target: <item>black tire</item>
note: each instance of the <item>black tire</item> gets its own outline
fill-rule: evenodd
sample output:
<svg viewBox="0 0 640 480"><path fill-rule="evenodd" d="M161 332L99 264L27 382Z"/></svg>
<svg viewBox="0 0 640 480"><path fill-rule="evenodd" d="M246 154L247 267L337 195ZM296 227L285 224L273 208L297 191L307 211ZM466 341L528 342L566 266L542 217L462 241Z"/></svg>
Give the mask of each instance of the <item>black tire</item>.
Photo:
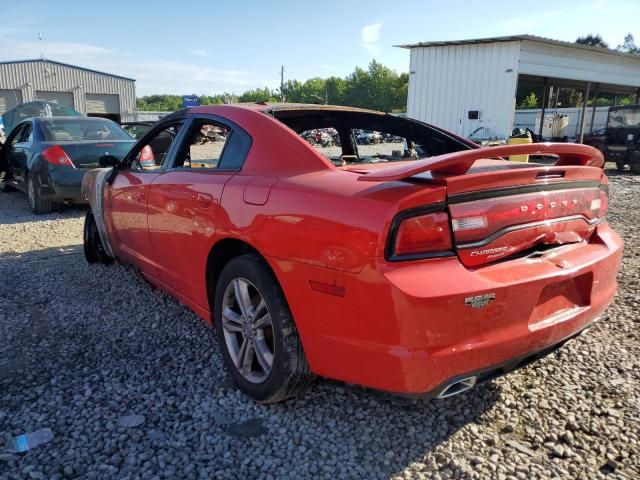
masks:
<svg viewBox="0 0 640 480"><path fill-rule="evenodd" d="M636 161L630 163L630 168L632 172L636 175L640 175L640 162Z"/></svg>
<svg viewBox="0 0 640 480"><path fill-rule="evenodd" d="M623 162L616 162L616 169L619 171L624 171L626 167L625 163Z"/></svg>
<svg viewBox="0 0 640 480"><path fill-rule="evenodd" d="M255 400L262 403L275 403L301 394L311 382L312 376L294 321L283 292L274 274L264 260L258 254L248 254L234 258L224 267L218 280L215 292L215 325L216 333L226 366L239 389ZM222 319L222 306L226 289L234 279L248 280L265 301L271 321L274 347L273 362L270 373L260 384L247 380L233 362L225 337Z"/></svg>
<svg viewBox="0 0 640 480"><path fill-rule="evenodd" d="M40 193L31 176L29 175L27 178L27 192L29 203L31 209L34 214L46 214L51 212L53 205L50 200L42 199Z"/></svg>
<svg viewBox="0 0 640 480"><path fill-rule="evenodd" d="M13 192L17 189L11 186L6 183L6 179L8 178L7 172L4 172L0 173L0 192L6 193Z"/></svg>
<svg viewBox="0 0 640 480"><path fill-rule="evenodd" d="M86 261L91 264L94 263L99 262L106 265L113 264L114 259L106 253L99 235L95 219L91 211L88 211L85 217L83 240L83 248Z"/></svg>

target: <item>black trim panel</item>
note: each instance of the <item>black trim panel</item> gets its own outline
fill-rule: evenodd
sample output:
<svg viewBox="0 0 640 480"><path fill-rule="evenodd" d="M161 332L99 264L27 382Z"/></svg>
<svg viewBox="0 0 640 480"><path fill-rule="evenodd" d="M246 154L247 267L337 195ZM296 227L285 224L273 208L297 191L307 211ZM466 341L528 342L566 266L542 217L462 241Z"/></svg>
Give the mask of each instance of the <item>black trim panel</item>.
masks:
<svg viewBox="0 0 640 480"><path fill-rule="evenodd" d="M467 192L448 196L448 204L454 204L492 198L530 193L541 191L552 191L568 189L589 188L596 188L601 186L600 181L577 181L573 182L550 183L508 187L490 190Z"/></svg>

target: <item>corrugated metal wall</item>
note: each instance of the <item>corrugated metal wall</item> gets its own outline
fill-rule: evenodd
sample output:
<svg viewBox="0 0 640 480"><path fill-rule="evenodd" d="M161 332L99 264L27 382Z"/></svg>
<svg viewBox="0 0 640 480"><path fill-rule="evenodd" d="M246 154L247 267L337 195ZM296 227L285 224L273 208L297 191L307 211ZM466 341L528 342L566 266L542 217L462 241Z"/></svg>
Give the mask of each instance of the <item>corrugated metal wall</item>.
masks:
<svg viewBox="0 0 640 480"><path fill-rule="evenodd" d="M518 77L519 41L508 42L464 45L417 47L411 48L410 65L410 74L407 113L409 117L437 125L467 137L480 126L484 129L477 136L504 138L510 133L513 121L517 81ZM480 110L480 120L468 120L468 110Z"/></svg>
<svg viewBox="0 0 640 480"><path fill-rule="evenodd" d="M637 59L604 53L584 50L529 41L523 41L521 47L519 73L524 74L574 80L633 87L640 87L640 63Z"/></svg>
<svg viewBox="0 0 640 480"><path fill-rule="evenodd" d="M86 114L86 94L114 94L119 96L120 111L122 115L132 114L135 110L135 81L45 60L31 61L5 63L0 63L0 90L7 89L15 89L21 91L23 101L27 102L36 99L36 91L61 92L68 92L73 94L74 108L81 113Z"/></svg>

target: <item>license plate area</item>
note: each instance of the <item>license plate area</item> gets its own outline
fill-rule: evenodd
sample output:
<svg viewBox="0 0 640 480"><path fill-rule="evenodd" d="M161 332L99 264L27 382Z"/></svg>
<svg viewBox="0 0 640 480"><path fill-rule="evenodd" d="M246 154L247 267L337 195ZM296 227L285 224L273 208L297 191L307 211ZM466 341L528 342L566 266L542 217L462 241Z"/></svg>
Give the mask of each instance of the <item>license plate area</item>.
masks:
<svg viewBox="0 0 640 480"><path fill-rule="evenodd" d="M555 324L573 317L589 307L593 282L593 274L590 272L579 276L544 286L529 321L529 326L530 330L536 330Z"/></svg>

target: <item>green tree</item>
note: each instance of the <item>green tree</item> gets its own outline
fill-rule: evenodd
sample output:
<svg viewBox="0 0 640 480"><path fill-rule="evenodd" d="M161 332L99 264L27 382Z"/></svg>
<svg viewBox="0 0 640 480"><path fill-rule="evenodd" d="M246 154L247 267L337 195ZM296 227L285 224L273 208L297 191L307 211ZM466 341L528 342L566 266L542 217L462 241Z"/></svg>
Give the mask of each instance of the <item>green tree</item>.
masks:
<svg viewBox="0 0 640 480"><path fill-rule="evenodd" d="M275 93L267 87L261 89L257 88L253 90L249 90L245 92L238 97L238 102L268 102L277 101Z"/></svg>
<svg viewBox="0 0 640 480"><path fill-rule="evenodd" d="M286 102L297 103L325 103L375 109L387 112L406 110L409 76L406 72L399 74L373 59L366 69L356 67L352 73L345 78L334 76L328 78L314 77L303 82L293 79L285 82L282 89L271 90L267 87L245 91L239 96L227 93L212 95L202 95L198 97L201 105L242 102L272 102L279 101L283 93ZM137 99L137 106L139 110L174 111L182 108L182 97L178 95L148 95Z"/></svg>
<svg viewBox="0 0 640 480"><path fill-rule="evenodd" d="M577 38L575 43L591 46L596 46L605 48L609 48L607 43L603 40L600 34L589 34L582 37Z"/></svg>
<svg viewBox="0 0 640 480"><path fill-rule="evenodd" d="M616 46L616 50L620 51L620 52L633 54L640 55L640 48L635 43L634 36L629 32L624 39L623 44Z"/></svg>
<svg viewBox="0 0 640 480"><path fill-rule="evenodd" d="M535 93L536 92L531 92L530 94L526 96L518 106L518 108L523 109L533 109L538 108L538 99Z"/></svg>

